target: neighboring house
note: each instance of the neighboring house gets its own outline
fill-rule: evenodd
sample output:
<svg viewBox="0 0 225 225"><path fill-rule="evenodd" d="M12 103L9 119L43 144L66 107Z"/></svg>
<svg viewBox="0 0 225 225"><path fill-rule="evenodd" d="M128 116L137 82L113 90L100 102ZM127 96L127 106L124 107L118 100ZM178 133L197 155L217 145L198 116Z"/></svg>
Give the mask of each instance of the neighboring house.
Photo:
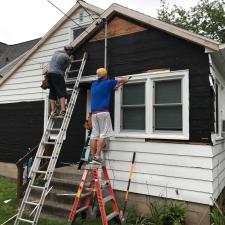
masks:
<svg viewBox="0 0 225 225"><path fill-rule="evenodd" d="M26 53L29 50L41 39L39 38L37 39L25 42L12 45L8 45L4 43L0 43L0 76L2 77L23 57Z"/></svg>
<svg viewBox="0 0 225 225"><path fill-rule="evenodd" d="M0 161L7 162L15 162L20 158L31 148L37 145L40 141L43 131L43 127L48 117L48 91L43 91L40 87L43 78L42 73L43 67L50 61L51 57L55 51L63 49L64 46L69 44L88 26L103 12L103 10L82 1L81 5L77 3L71 9L48 33L29 51L21 58L16 63L13 67L1 69L5 71L3 78L0 79L0 153ZM64 157L63 161L68 161L72 152L79 157L79 151L83 143L85 131L82 126L86 118L86 114L76 112L68 132L68 137L67 141L63 147L66 150L62 152ZM77 123L82 131L77 141L74 139L73 133L77 134ZM4 52L8 47L4 44L0 44L0 52ZM86 99L82 101L85 96L81 93L79 101L86 102ZM14 50L7 52L10 60Z"/></svg>
<svg viewBox="0 0 225 225"><path fill-rule="evenodd" d="M133 152L137 153L130 191L135 194L135 202L146 202L146 196L152 196L185 201L188 203L188 224L195 225L201 224L210 225L209 214L213 199L217 199L222 196L225 184L225 154L222 122L225 118L225 111L223 102L225 98L225 46L217 42L165 23L117 4L113 4L101 14L101 19L108 21L107 64L110 78L125 75L132 75L130 82L116 92L111 105L111 112L114 123L115 136L111 138L104 154L114 189L125 191ZM32 59L39 59L42 64L48 62L53 52L51 46L61 47L70 41L61 36L65 30L63 26L50 33L48 40L44 37L30 55L25 56L23 63L19 63L0 82L0 92L9 94L0 95L0 118L4 125L1 135L5 135L0 144L2 154L0 160L11 159L20 156L19 149L12 146L17 142L24 143L34 140L31 131L36 132L35 125L40 135L42 130L44 105L43 100L46 96L45 113L47 119L48 103L46 94L39 89L41 69L38 64L32 64ZM96 68L104 66L105 38L102 22L99 18L71 43L76 47L75 59L81 58L84 52L88 51L88 60L84 72L83 82L87 82L82 88L70 126L62 155L63 160L70 162L78 159L84 133L81 122L89 111L90 101L90 82L94 80ZM30 119L27 125L29 129L21 134L5 134L5 130L11 121L3 122L2 115L6 120L17 106L21 111L14 120L11 129L17 125L20 118ZM24 87L24 83L17 87L15 92L8 89L9 85L15 81L20 82L27 82L28 86ZM97 12L90 5L85 4L89 10ZM63 22L68 25L73 23L68 19ZM29 103L11 103L25 100ZM8 142L12 142L6 152Z"/></svg>

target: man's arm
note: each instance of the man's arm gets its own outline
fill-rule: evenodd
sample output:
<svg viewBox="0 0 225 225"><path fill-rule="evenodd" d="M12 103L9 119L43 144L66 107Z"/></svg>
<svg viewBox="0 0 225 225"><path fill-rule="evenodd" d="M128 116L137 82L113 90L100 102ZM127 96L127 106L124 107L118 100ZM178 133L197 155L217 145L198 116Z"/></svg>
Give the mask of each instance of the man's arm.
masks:
<svg viewBox="0 0 225 225"><path fill-rule="evenodd" d="M130 77L119 77L115 80L117 80L117 86L120 86L128 82L129 78Z"/></svg>

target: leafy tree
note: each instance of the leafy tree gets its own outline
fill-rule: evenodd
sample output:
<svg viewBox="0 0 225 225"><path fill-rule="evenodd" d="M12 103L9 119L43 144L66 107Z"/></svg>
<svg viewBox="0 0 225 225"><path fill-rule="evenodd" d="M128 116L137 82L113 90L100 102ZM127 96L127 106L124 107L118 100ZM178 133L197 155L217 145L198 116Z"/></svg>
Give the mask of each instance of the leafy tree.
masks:
<svg viewBox="0 0 225 225"><path fill-rule="evenodd" d="M160 0L161 4L160 8L158 11L158 19L165 22L169 23L182 28L199 34L224 43L225 41L225 0L212 0L214 1L206 0L199 0L196 6L192 7L188 10L187 10L182 7L175 5L171 8L170 8L168 3L164 0Z"/></svg>

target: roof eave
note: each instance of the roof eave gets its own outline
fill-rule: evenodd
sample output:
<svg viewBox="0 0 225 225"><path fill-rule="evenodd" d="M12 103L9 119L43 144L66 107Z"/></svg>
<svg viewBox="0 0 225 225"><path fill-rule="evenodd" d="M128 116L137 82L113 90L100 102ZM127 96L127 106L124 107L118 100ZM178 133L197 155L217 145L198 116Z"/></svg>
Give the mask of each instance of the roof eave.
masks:
<svg viewBox="0 0 225 225"><path fill-rule="evenodd" d="M104 10L100 9L100 8L93 5L89 4L85 2L76 3L68 12L65 17L64 15L51 29L50 29L36 45L28 51L22 59L0 80L0 86L26 61L42 44L46 42L51 35L53 33L65 22L69 15L70 17L75 11L81 7L85 7L87 9L95 12L100 15Z"/></svg>

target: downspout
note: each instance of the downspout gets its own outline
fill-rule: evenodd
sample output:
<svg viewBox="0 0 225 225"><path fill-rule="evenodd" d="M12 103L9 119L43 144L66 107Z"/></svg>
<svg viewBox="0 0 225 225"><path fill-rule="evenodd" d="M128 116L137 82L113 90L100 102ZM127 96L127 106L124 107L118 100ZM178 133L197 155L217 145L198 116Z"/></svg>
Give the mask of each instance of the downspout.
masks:
<svg viewBox="0 0 225 225"><path fill-rule="evenodd" d="M108 45L108 33L107 35L108 31L108 24L106 23L108 23L106 19L104 19L105 29L105 42L104 57L104 67L107 71L108 69L107 63L107 59ZM107 77L108 79L108 75L107 73Z"/></svg>

